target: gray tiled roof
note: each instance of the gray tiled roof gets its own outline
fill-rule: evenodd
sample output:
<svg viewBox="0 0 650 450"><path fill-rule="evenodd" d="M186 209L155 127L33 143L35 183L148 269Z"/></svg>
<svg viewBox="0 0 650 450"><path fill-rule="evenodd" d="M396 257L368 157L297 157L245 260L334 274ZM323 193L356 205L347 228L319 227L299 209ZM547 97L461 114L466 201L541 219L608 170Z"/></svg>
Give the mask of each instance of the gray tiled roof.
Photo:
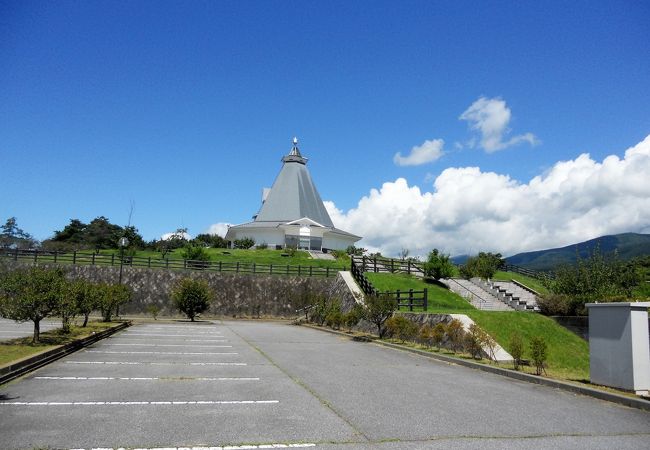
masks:
<svg viewBox="0 0 650 450"><path fill-rule="evenodd" d="M306 217L327 227L334 227L333 223L323 204L322 200L312 180L306 165L306 159L297 154L283 157L283 166L254 221L257 222L288 222Z"/></svg>

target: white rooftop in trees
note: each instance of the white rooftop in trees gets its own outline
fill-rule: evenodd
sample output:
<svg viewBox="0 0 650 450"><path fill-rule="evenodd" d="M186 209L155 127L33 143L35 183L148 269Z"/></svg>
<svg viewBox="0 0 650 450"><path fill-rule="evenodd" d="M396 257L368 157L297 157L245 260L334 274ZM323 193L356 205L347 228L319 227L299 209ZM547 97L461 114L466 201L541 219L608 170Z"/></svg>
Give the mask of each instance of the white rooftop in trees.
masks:
<svg viewBox="0 0 650 450"><path fill-rule="evenodd" d="M360 237L336 228L333 223L313 182L307 167L307 158L303 157L298 147L298 141L295 137L290 152L282 158L282 168L271 188L264 188L262 194L262 206L251 222L230 227L225 238L232 243L237 239L248 237L253 238L258 246L263 243L280 249L287 246L313 250L344 249L358 241Z"/></svg>

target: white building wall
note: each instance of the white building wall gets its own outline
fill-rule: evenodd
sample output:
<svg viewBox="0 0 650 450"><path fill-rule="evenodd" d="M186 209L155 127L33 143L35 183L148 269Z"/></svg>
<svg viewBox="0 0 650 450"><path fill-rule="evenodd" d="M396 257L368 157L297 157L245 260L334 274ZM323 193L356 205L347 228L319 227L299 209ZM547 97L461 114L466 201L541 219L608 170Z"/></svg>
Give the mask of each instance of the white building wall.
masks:
<svg viewBox="0 0 650 450"><path fill-rule="evenodd" d="M345 250L349 246L355 244L356 240L352 238L346 238L342 236L325 233L323 240L322 247L332 250Z"/></svg>

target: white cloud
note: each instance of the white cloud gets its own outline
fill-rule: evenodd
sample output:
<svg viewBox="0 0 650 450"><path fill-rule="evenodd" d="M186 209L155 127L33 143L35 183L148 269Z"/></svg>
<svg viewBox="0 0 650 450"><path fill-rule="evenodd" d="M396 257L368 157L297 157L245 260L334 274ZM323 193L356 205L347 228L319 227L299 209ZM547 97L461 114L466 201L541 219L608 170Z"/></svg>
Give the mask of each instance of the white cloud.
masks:
<svg viewBox="0 0 650 450"><path fill-rule="evenodd" d="M441 139L434 139L432 140L426 140L421 146L414 146L408 156L402 156L401 152L395 153L393 160L396 165L403 166L407 166L420 165L435 161L441 157L444 153L443 151L444 141Z"/></svg>
<svg viewBox="0 0 650 450"><path fill-rule="evenodd" d="M474 253L480 250L500 252L507 255L519 252L567 245L603 235L624 232L648 232L650 225L650 183L646 180L650 170L650 135L640 143L626 151L623 159L611 154L600 163L592 159L589 154L582 154L573 160L557 162L551 169L526 183L518 182L507 175L482 171L477 167L447 168L435 179L433 192L423 192L416 186L409 186L404 178L384 183L380 189L373 189L359 201L356 207L346 212L340 210L331 202L324 202L336 226L364 237L358 245L380 250L387 255L397 255L402 248L410 249L412 255L425 255L434 247L452 254Z"/></svg>
<svg viewBox="0 0 650 450"><path fill-rule="evenodd" d="M164 233L161 237L160 239L163 240L168 240L177 233L173 232L169 232L171 233ZM182 233L185 240L190 240L192 239L192 236L188 233L184 232L186 233Z"/></svg>
<svg viewBox="0 0 650 450"><path fill-rule="evenodd" d="M461 115L458 119L468 121L471 129L480 133L480 145L486 152L490 153L525 142L527 142L531 145L536 145L538 142L537 138L531 133L527 133L515 136L505 141L504 140L510 131L508 126L512 116L511 111L504 100L497 98L487 99L489 98L481 97L466 110ZM475 140L470 140L467 144L471 147L475 145Z"/></svg>
<svg viewBox="0 0 650 450"><path fill-rule="evenodd" d="M232 225L229 223L224 223L221 222L210 225L207 230L206 233L212 235L218 235L222 237L223 237L227 234L228 228Z"/></svg>

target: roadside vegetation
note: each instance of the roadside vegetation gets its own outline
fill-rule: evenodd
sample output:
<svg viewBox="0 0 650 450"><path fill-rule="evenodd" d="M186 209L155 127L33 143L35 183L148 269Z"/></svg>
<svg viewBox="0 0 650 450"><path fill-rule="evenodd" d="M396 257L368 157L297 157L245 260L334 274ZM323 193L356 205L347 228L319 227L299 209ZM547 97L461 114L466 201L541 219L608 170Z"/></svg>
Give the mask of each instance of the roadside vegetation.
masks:
<svg viewBox="0 0 650 450"><path fill-rule="evenodd" d="M65 333L60 329L49 330L41 333L39 343L34 343L31 337L26 337L13 339L0 342L0 367L7 364L29 357L41 352L46 351L58 346L67 344L75 340L84 338L96 333L103 331L115 325L115 323L111 323L92 321L84 327L73 323L70 327L69 332Z"/></svg>

